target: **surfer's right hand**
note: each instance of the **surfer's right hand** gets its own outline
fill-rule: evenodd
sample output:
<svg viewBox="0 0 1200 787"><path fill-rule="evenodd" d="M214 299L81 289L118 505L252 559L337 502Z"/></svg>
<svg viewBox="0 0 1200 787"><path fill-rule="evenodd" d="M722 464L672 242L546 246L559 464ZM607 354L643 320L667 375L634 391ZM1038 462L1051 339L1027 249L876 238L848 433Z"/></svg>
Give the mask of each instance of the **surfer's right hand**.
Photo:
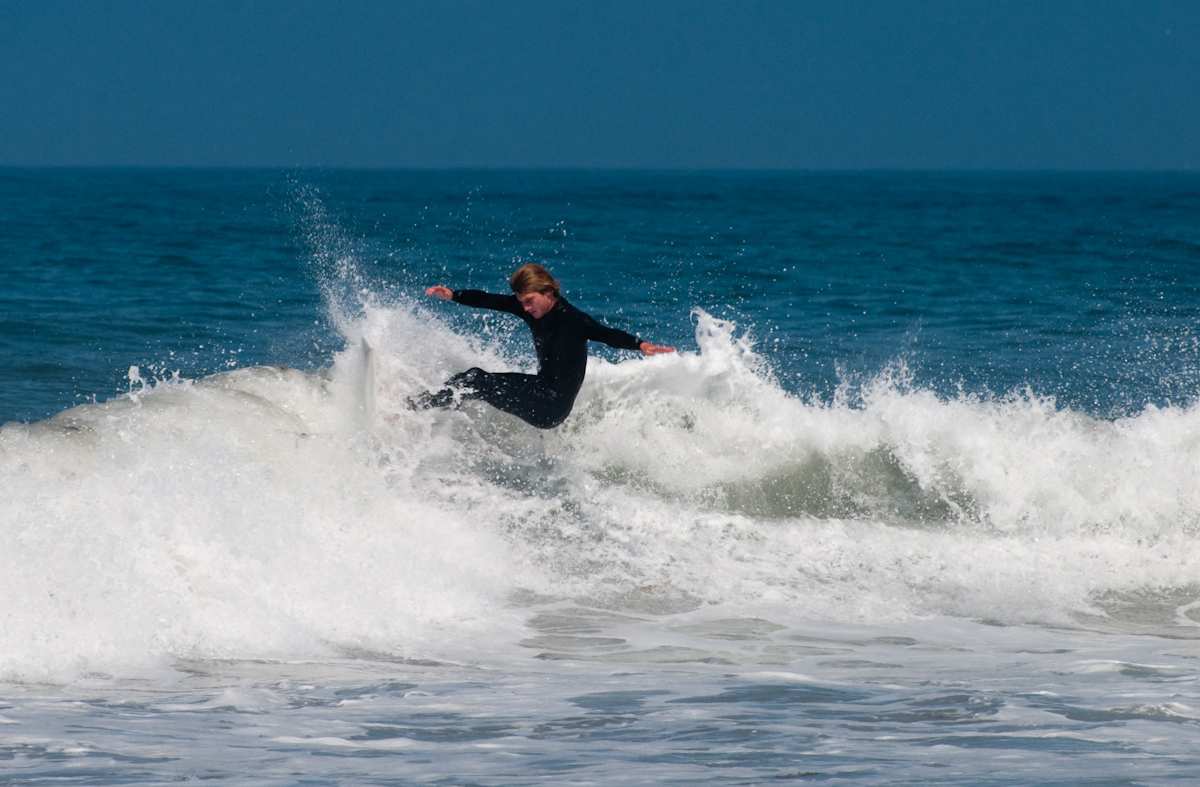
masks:
<svg viewBox="0 0 1200 787"><path fill-rule="evenodd" d="M451 300L453 296L453 291L448 287L441 285L434 285L426 289L426 295L436 297L445 300Z"/></svg>

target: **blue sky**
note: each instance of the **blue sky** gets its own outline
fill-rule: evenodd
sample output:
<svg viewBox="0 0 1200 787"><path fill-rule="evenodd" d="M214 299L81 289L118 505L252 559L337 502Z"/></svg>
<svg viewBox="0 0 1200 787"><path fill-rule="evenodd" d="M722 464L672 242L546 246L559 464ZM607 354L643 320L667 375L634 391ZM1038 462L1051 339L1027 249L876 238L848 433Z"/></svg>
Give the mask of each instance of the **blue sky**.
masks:
<svg viewBox="0 0 1200 787"><path fill-rule="evenodd" d="M359 2L83 2L0 0L0 165L761 168L810 169L1200 169L1200 2L1011 1L808 2L691 0Z"/></svg>

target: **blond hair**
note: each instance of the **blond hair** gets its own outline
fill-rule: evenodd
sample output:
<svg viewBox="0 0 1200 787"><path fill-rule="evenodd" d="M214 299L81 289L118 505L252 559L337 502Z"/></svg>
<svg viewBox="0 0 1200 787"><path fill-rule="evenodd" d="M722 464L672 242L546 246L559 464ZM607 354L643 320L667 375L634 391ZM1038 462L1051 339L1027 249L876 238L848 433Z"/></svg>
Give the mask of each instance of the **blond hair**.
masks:
<svg viewBox="0 0 1200 787"><path fill-rule="evenodd" d="M520 295L532 292L538 292L558 297L560 293L560 284L545 267L536 263L527 263L516 270L510 277L510 287L515 294Z"/></svg>

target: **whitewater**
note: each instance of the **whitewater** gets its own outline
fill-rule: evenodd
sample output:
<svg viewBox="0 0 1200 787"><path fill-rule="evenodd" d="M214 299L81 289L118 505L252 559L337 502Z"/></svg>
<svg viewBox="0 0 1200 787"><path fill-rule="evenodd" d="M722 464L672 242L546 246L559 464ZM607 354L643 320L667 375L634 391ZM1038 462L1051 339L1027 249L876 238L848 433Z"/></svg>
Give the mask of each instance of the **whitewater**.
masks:
<svg viewBox="0 0 1200 787"><path fill-rule="evenodd" d="M314 251L340 347L315 369L253 364L193 377L130 366L123 394L0 428L0 782L116 784L212 779L233 783L682 784L820 780L834 783L1139 784L1192 779L1200 704L1200 402L1153 403L1117 417L1088 413L1027 386L1000 393L937 390L922 383L902 356L823 395L790 388L754 328L691 305L691 342L670 356L592 358L574 413L560 428L542 432L475 401L456 410L411 412L404 399L467 367L530 372L531 357L500 317L473 315L372 282L356 260L320 240Z"/></svg>
<svg viewBox="0 0 1200 787"><path fill-rule="evenodd" d="M543 433L476 402L452 412L416 413L403 408L404 399L462 367L523 368L479 340L454 333L423 305L368 306L346 329L347 346L322 373L259 366L192 380L143 381L133 369L128 395L0 431L0 472L6 480L0 596L22 602L6 611L2 677L20 684L177 675L188 664L339 664L346 659L448 663L519 672L553 661L608 665L581 670L599 689L612 681L612 666L717 665L749 681L835 691L796 667L807 652L855 657L833 659L842 692L857 685L845 675L913 670L872 660L880 639L891 650L978 643L966 658L996 661L993 627L1033 653L1060 627L1069 639L1107 630L1162 637L1161 653L1113 658L1066 660L1078 674L1191 674L1200 624L1200 408L1154 408L1114 422L1088 418L1031 395L947 400L910 386L901 368L889 370L861 392L861 403L804 401L784 392L737 327L696 310L696 352L616 363L593 359L576 411L561 429ZM1192 680L1152 702L1114 699L1088 711L1198 721ZM812 635L814 626L860 629L846 643ZM299 737L296 746L351 746L342 735L324 743Z"/></svg>

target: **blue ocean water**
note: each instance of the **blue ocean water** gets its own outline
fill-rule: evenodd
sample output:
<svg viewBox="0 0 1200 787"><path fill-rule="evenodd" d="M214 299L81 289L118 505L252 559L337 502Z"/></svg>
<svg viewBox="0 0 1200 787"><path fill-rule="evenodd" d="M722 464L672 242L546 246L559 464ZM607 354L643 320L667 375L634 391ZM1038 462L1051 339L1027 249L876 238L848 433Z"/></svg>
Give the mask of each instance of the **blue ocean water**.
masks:
<svg viewBox="0 0 1200 787"><path fill-rule="evenodd" d="M1200 179L1190 174L713 174L574 172L336 172L7 170L0 174L6 280L0 334L9 358L0 387L0 420L44 418L72 404L124 390L125 369L133 362L196 376L239 365L269 363L311 368L325 363L340 341L320 303L327 256L352 253L375 288L413 292L435 277L474 287L501 289L516 260L542 259L565 279L575 299L606 316L683 345L690 341L689 311L698 305L756 331L787 390L828 395L844 373L870 376L895 359L906 358L921 384L944 393L960 389L1001 393L1027 386L1070 407L1103 414L1135 412L1147 403L1189 402L1200 387L1200 351L1197 347ZM337 223L339 238L312 238L310 197Z"/></svg>
<svg viewBox="0 0 1200 787"><path fill-rule="evenodd" d="M1200 762L1200 358L1200 175L1184 173L774 173L0 169L0 487L0 782L118 784L206 778L236 783L757 783L772 780L905 784L1134 784L1188 781ZM541 433L479 404L436 414L405 411L404 398L466 367L530 369L529 336L514 320L423 298L429 283L503 291L509 271L530 258L550 266L575 304L608 323L680 350L646 360L598 345L575 414L560 429Z"/></svg>

